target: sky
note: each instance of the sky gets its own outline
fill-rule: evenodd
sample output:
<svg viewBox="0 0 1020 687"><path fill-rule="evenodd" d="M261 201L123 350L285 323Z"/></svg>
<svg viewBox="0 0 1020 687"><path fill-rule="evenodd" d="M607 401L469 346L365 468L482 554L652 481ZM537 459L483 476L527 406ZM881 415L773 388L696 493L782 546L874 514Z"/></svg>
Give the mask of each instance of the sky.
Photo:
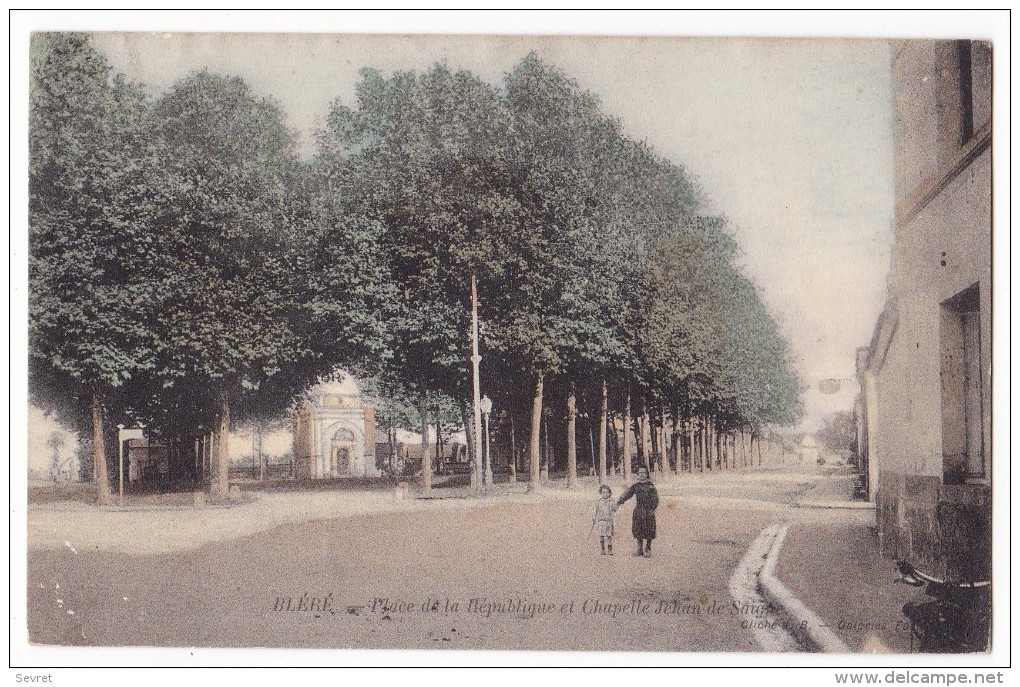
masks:
<svg viewBox="0 0 1020 687"><path fill-rule="evenodd" d="M193 70L203 69L244 78L258 94L278 101L308 154L333 100L352 106L359 69L423 70L438 62L468 69L495 85L529 51L557 66L601 99L605 111L619 118L627 135L646 140L660 153L686 168L702 189L709 210L726 216L739 243L741 267L757 285L789 341L791 356L803 383L804 429L816 428L831 411L851 408L856 392L854 350L867 344L884 299L892 234L893 192L889 51L885 40L634 37L464 36L406 35L126 33L95 33L95 44L115 69L144 84L156 96ZM822 394L818 383L831 378L841 382L838 393Z"/></svg>

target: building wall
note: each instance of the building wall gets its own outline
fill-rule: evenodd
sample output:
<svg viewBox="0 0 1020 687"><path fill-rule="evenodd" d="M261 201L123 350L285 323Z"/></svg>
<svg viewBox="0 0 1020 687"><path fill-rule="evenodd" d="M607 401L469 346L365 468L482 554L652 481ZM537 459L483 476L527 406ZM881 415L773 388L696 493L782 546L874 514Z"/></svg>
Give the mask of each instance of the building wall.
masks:
<svg viewBox="0 0 1020 687"><path fill-rule="evenodd" d="M895 330L883 363L876 377L877 403L882 422L871 449L878 452L886 469L938 476L943 473L941 321L942 304L975 283L980 287L982 360L986 362L982 381L984 430L987 446L990 442L991 390L990 379L991 339L990 302L991 291L990 268L990 153L986 151L939 196L897 233L897 261L894 274L896 313Z"/></svg>
<svg viewBox="0 0 1020 687"><path fill-rule="evenodd" d="M897 213L888 298L861 371L869 469L878 481L870 486L878 504L878 523L884 553L950 576L988 576L990 535L989 474L968 477L959 464L967 451L962 406L965 389L962 354L957 348L958 297L977 284L979 314L975 330L980 336L978 375L966 376L975 396L966 416L973 422L979 406L981 418L970 444L983 445L984 462L990 466L991 428L991 167L988 45L955 41L909 41L893 45L893 78L896 115Z"/></svg>

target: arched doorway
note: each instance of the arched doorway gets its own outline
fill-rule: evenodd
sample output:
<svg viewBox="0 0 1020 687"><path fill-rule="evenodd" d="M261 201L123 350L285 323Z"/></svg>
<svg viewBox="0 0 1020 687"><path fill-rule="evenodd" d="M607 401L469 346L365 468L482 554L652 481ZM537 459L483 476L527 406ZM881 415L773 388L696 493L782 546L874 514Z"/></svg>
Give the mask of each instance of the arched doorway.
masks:
<svg viewBox="0 0 1020 687"><path fill-rule="evenodd" d="M349 476L353 474L351 459L355 452L355 434L348 428L339 428L332 438L330 456L330 476Z"/></svg>

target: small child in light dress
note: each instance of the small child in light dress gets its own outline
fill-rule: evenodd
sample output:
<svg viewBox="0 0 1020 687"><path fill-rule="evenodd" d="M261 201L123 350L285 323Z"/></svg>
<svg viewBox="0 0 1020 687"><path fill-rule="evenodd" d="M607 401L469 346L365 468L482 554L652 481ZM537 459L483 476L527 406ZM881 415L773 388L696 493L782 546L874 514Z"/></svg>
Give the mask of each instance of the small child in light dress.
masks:
<svg viewBox="0 0 1020 687"><path fill-rule="evenodd" d="M612 498L612 492L610 487L602 484L599 488L600 499L595 503L592 513L592 525L593 529L599 537L602 555L613 555L612 538L614 531L614 515L619 506Z"/></svg>

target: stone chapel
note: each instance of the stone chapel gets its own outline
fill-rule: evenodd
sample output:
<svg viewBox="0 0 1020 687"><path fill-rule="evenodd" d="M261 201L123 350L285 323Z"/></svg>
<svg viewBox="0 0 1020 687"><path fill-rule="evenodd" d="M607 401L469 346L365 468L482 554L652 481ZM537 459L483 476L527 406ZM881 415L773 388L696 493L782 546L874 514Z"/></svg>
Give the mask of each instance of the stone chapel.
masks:
<svg viewBox="0 0 1020 687"><path fill-rule="evenodd" d="M295 476L299 479L326 479L352 477L374 477L380 475L375 458L375 424L374 409L364 404L356 382L348 375L343 375L339 380L320 383L311 389L305 402L301 404L295 414L293 448L295 459Z"/></svg>

